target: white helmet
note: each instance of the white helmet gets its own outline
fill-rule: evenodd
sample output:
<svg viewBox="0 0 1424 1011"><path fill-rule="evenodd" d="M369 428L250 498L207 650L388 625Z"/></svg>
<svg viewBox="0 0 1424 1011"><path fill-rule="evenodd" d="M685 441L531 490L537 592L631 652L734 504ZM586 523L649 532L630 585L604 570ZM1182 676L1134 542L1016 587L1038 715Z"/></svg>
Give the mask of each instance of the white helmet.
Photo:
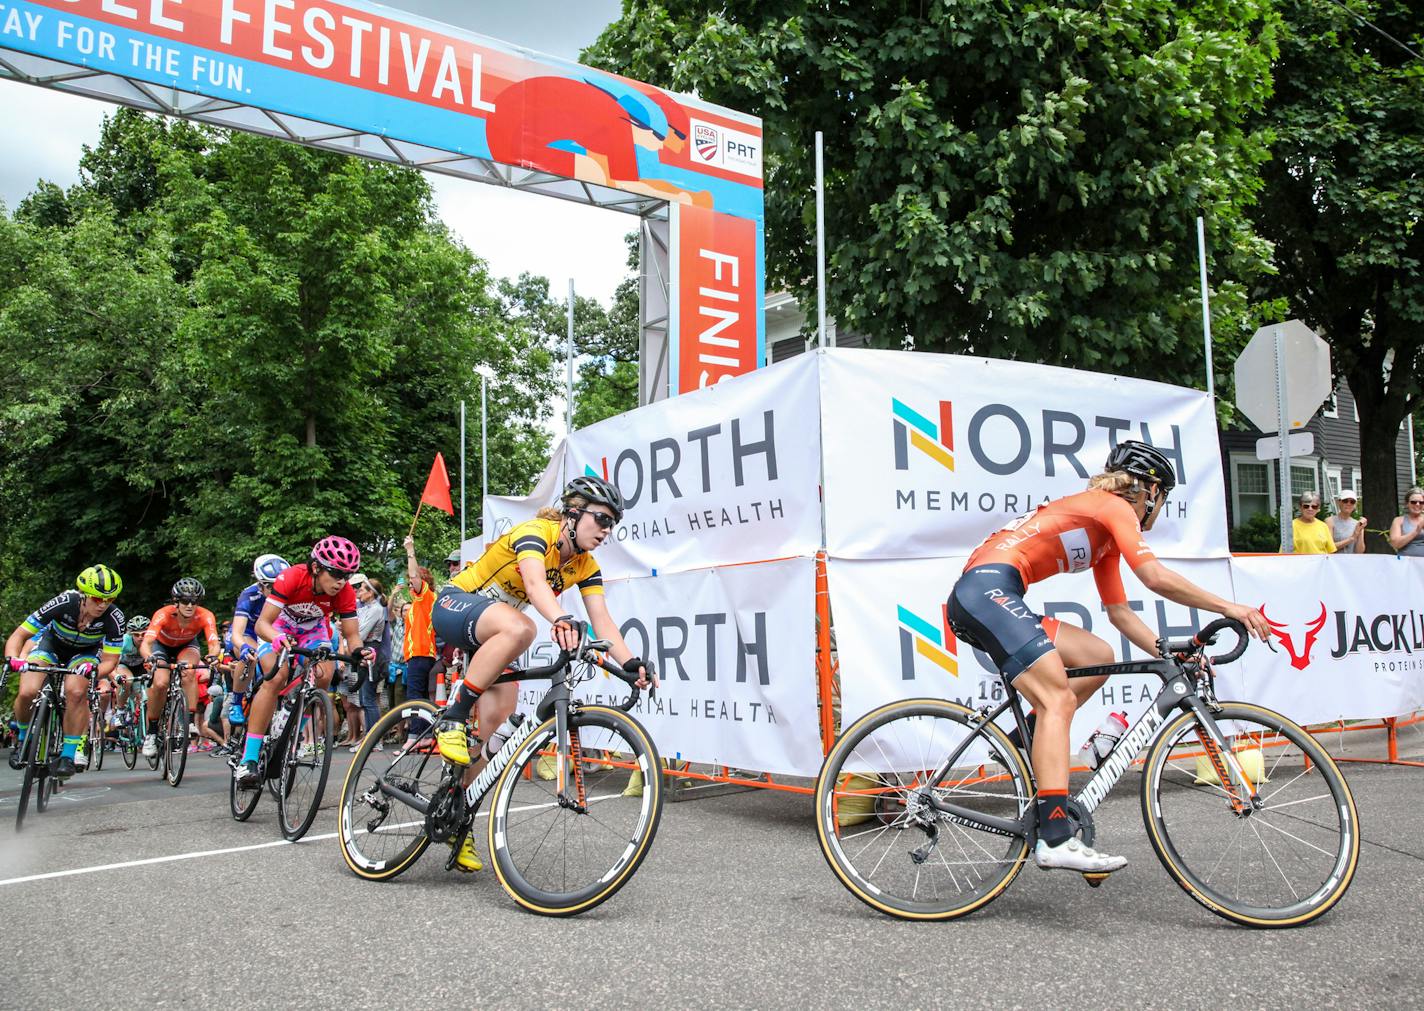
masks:
<svg viewBox="0 0 1424 1011"><path fill-rule="evenodd" d="M281 557L275 554L263 554L256 558L253 565L253 579L260 583L273 583L279 575L289 567L289 563Z"/></svg>

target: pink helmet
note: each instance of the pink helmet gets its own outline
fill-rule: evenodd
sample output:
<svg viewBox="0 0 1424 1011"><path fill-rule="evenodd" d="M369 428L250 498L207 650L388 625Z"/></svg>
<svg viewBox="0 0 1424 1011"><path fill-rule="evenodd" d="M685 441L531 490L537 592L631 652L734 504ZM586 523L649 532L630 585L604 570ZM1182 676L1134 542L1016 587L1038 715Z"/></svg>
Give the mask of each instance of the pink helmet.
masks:
<svg viewBox="0 0 1424 1011"><path fill-rule="evenodd" d="M337 536L329 536L317 542L312 550L311 559L325 568L349 574L359 570L361 562L360 552L354 543L347 539Z"/></svg>

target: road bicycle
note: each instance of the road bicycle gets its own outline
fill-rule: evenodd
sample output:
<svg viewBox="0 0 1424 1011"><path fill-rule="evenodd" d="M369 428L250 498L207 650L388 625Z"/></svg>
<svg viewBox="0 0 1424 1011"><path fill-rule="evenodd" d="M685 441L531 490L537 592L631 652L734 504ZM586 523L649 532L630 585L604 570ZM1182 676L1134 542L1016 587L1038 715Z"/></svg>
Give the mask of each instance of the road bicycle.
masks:
<svg viewBox="0 0 1424 1011"><path fill-rule="evenodd" d="M114 732L125 766L131 770L135 768L147 727L147 690L152 680L145 674L120 675L116 682L116 692L129 684L128 697L124 705L115 707L116 724ZM156 769L160 757L156 754L147 760L151 769Z"/></svg>
<svg viewBox="0 0 1424 1011"><path fill-rule="evenodd" d="M80 771L88 770L97 771L102 769L105 748L106 726L106 717L102 708L103 697L98 685L98 675L88 679L87 700L90 715L86 736L80 746L88 760L86 765L78 765Z"/></svg>
<svg viewBox="0 0 1424 1011"><path fill-rule="evenodd" d="M609 642L582 639L578 649L563 652L548 666L506 671L495 684L548 679L552 682L529 719L511 718L511 735L468 786L462 786L464 771L440 760L433 731L444 710L430 702L412 699L392 709L367 733L344 782L338 829L344 860L356 875L372 881L389 880L409 869L433 842L450 845L447 871L474 824L483 799L491 797L485 844L502 887L520 906L543 915L566 916L589 910L612 896L630 879L648 853L660 820L663 798L658 751L644 728L629 713L640 697L637 678L607 657ZM598 668L630 685L632 693L619 705L571 698L574 687L595 677ZM375 749L392 730L403 740L392 752ZM535 770L541 758L553 759L544 776ZM470 753L479 754L480 739L470 731Z"/></svg>
<svg viewBox="0 0 1424 1011"><path fill-rule="evenodd" d="M185 661L171 662L155 658L152 666L170 668L170 675L162 714L159 753L157 758L149 758L150 768L157 768L161 762L163 777L175 788L181 783L186 766L190 733L190 716L182 686L182 676L185 671L204 669L209 665L201 663L196 664Z"/></svg>
<svg viewBox="0 0 1424 1011"><path fill-rule="evenodd" d="M330 659L354 665L364 662L361 657L337 653L325 646L314 649L288 646L279 654L275 670L287 666L294 655L308 660L282 690L258 756L258 778L252 784L240 786L235 776L229 779L230 810L235 821L246 821L255 809L265 786L277 802L282 837L295 842L304 836L317 816L329 773L333 753L334 711L330 695L316 684L316 666ZM228 761L234 772L242 762L242 749L237 749ZM249 707L259 685L254 680L243 708Z"/></svg>
<svg viewBox="0 0 1424 1011"><path fill-rule="evenodd" d="M32 793L35 799L35 810L42 813L47 809L50 799L59 787L59 779L51 773L50 763L61 754L63 745L64 679L70 675L79 676L70 668L26 662L18 672L44 673L46 677L34 702L22 751L23 773L20 792L17 799L16 830L22 830Z"/></svg>
<svg viewBox="0 0 1424 1011"><path fill-rule="evenodd" d="M1213 665L1236 661L1248 642L1243 624L1219 618L1185 642L1158 641L1160 658L1070 669L1069 678L1148 672L1162 679L1161 691L1067 805L1074 833L1090 846L1094 836L1093 812L1142 751L1148 750L1141 771L1141 811L1152 847L1169 876L1200 904L1218 916L1249 927L1288 927L1312 922L1336 905L1352 882L1359 858L1360 832L1354 799L1337 765L1311 735L1288 718L1258 705L1216 700ZM863 716L842 734L826 758L816 784L816 821L821 850L836 877L858 899L887 914L914 920L948 920L979 910L1004 892L1022 868L1036 841L1035 787L1026 745L1018 749L994 720L1010 711L1023 741L1032 741L1018 694L1008 684L1004 702L974 710L948 701L923 698L893 702ZM1208 658L1203 649L1228 628L1240 638L1230 653ZM1095 887L1108 875L1084 874Z"/></svg>

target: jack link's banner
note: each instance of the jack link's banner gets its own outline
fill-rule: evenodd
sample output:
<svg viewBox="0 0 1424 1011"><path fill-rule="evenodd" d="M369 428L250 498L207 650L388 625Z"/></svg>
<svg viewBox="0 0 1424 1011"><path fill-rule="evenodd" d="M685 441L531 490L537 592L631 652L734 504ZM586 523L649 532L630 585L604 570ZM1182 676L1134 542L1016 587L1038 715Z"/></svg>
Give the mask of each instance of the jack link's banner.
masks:
<svg viewBox="0 0 1424 1011"><path fill-rule="evenodd" d="M825 468L827 547L830 556L849 558L965 556L990 533L1052 498L1083 490L1089 477L1099 472L1111 447L1128 438L1150 442L1172 459L1180 480L1149 538L1162 558L1224 557L1228 552L1221 457L1211 402L1203 393L1178 387L1062 368L955 356L847 349L822 357L822 438L827 449Z"/></svg>
<svg viewBox="0 0 1424 1011"><path fill-rule="evenodd" d="M881 704L903 698L927 696L952 699L972 708L997 705L1005 698L1001 681L989 656L959 641L949 629L944 609L948 593L966 561L965 557L928 560L829 560L828 577L837 635L842 695L842 727ZM1036 612L1083 628L1109 643L1118 659L1145 656L1110 624L1090 572L1062 575L1030 587L1025 599ZM1078 749L1111 711L1125 712L1132 723L1162 687L1156 676L1135 674L1112 678L1075 715L1070 747ZM1130 605L1156 635L1184 639L1217 615L1170 603L1152 594L1123 566L1123 577ZM1227 560L1172 561L1167 564L1187 578L1226 599L1232 599L1230 566ZM1013 728L1011 715L1000 720L1005 729ZM1266 652L1258 642L1255 651Z"/></svg>
<svg viewBox="0 0 1424 1011"><path fill-rule="evenodd" d="M554 493L525 500L489 499L485 508L492 540L553 501L565 482L579 475L602 476L617 485L628 504L625 517L595 556L607 577L616 578L813 554L820 548L820 452L817 392L817 357L807 355L678 398L649 405L572 433L567 442L561 479L550 480L548 470L539 487Z"/></svg>
<svg viewBox="0 0 1424 1011"><path fill-rule="evenodd" d="M763 137L760 119L615 75L533 52L362 0L12 0L0 6L0 53L9 50L211 99L207 106L270 111L429 148L422 156L444 152L661 200L688 209L669 328L678 362L671 393L680 393L759 366L764 356L762 320ZM270 134L278 128L259 111L228 120ZM51 67L20 74L41 84L56 77ZM133 90L117 82L112 93L119 99Z"/></svg>
<svg viewBox="0 0 1424 1011"><path fill-rule="evenodd" d="M814 559L800 559L615 582L606 587L608 607L633 653L656 662L662 682L655 701L644 696L634 713L652 735L663 757L792 775L814 776L821 762L815 674ZM575 693L581 698L616 705L628 698L627 686L600 671ZM549 662L556 656L547 624L530 609L539 627L536 644L525 659L530 666ZM520 688L520 708L530 713L549 683L527 682ZM570 613L584 617L579 595L573 591L560 598Z"/></svg>
<svg viewBox="0 0 1424 1011"><path fill-rule="evenodd" d="M1406 714L1424 706L1424 566L1416 560L1387 556L1286 555L1232 558L1236 600L1259 607L1271 625L1275 654L1254 644L1240 664L1222 668L1220 697L1243 697L1286 713L1298 722L1311 723Z"/></svg>

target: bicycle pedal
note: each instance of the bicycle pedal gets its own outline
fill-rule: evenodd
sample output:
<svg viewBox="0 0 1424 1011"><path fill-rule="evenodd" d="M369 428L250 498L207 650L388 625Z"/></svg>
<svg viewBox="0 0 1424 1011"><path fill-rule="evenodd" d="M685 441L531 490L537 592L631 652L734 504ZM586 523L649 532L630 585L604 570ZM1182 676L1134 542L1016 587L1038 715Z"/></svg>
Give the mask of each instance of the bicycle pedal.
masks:
<svg viewBox="0 0 1424 1011"><path fill-rule="evenodd" d="M1090 887L1097 888L1110 876L1111 872L1082 872L1082 876Z"/></svg>

